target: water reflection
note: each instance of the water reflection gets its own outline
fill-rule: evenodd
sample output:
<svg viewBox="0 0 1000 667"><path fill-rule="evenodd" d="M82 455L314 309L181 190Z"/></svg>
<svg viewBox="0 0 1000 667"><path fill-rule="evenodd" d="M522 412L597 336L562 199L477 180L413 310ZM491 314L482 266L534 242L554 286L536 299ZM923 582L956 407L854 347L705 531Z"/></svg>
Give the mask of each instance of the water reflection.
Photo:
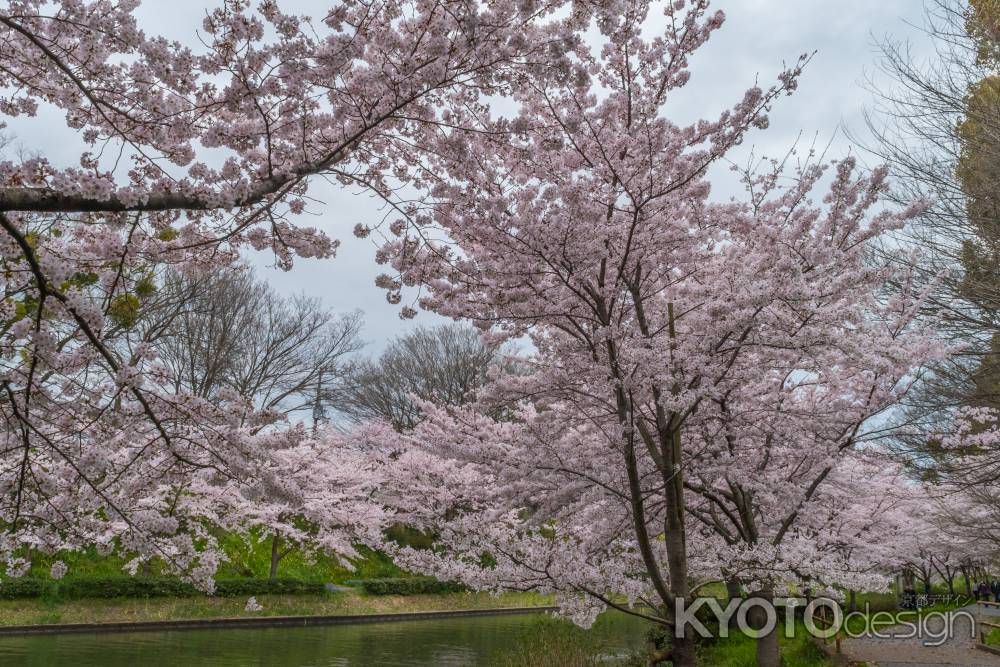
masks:
<svg viewBox="0 0 1000 667"><path fill-rule="evenodd" d="M458 667L490 665L496 656L525 637L543 618L538 613L512 616L477 617L336 626L293 628L195 630L157 632L39 636L0 639L0 665L42 667L116 667L194 665L212 667L266 666L271 667ZM641 644L644 627L641 622L620 614L605 614L591 630L610 654L621 654Z"/></svg>

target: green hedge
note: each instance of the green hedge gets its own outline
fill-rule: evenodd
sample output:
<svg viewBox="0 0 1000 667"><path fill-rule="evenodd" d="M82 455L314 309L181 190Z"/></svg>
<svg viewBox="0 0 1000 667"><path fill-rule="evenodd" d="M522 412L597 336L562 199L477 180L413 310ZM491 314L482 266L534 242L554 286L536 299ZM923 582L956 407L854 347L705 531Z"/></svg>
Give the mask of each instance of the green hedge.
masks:
<svg viewBox="0 0 1000 667"><path fill-rule="evenodd" d="M454 582L440 581L432 577L411 577L407 578L387 578L362 580L361 585L366 592L373 595L405 595L428 594L461 592L466 590L464 586Z"/></svg>
<svg viewBox="0 0 1000 667"><path fill-rule="evenodd" d="M58 581L32 578L0 580L0 599L12 599L48 596L67 599L88 598L109 598L128 597L135 598L196 596L205 594L192 585L177 578L169 577L82 577ZM324 584L320 582L308 582L296 579L220 579L216 580L215 596L236 597L266 594L319 594L325 592Z"/></svg>
<svg viewBox="0 0 1000 667"><path fill-rule="evenodd" d="M32 598L40 597L48 588L50 582L32 578L21 578L17 579L6 579L0 582L0 599L9 599Z"/></svg>
<svg viewBox="0 0 1000 667"><path fill-rule="evenodd" d="M217 580L215 594L221 596L237 596L261 594L321 594L325 592L325 582L310 581L288 578L277 578L273 580L263 579L223 579Z"/></svg>
<svg viewBox="0 0 1000 667"><path fill-rule="evenodd" d="M0 580L0 599L13 599L47 597L66 599L93 598L119 598L186 597L204 594L192 585L176 577L113 576L109 577L77 577L55 580L32 577ZM238 597L267 594L321 594L325 592L324 583L287 578L270 579L235 578L216 580L215 596ZM356 582L370 595L410 595L460 592L466 590L461 584L438 580L432 577L409 577L405 578L372 578Z"/></svg>

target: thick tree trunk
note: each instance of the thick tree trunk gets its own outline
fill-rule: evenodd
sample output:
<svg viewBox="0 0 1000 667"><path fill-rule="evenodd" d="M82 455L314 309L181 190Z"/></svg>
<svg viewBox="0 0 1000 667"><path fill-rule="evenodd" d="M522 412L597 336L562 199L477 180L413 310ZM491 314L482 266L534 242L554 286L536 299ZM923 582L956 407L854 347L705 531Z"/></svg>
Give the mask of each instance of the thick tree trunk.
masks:
<svg viewBox="0 0 1000 667"><path fill-rule="evenodd" d="M766 634L756 639L756 647L757 667L781 667L779 639L777 625ZM765 610L756 606L750 610L748 621L753 629L760 629L766 626L768 616ZM768 588L754 593L751 597L761 598L769 604L773 605L774 594L772 589Z"/></svg>
<svg viewBox="0 0 1000 667"><path fill-rule="evenodd" d="M278 565L281 559L280 546L281 540L280 533L276 532L272 535L271 547L269 580L274 580L277 575Z"/></svg>
<svg viewBox="0 0 1000 667"><path fill-rule="evenodd" d="M678 516L684 507L668 500L667 505L666 531L665 538L670 586L674 595L680 599L687 600L689 595L687 577L686 546L682 525L682 519ZM672 655L674 667L696 667L696 639L693 632L689 628L684 637L672 639ZM668 491L667 496L673 495Z"/></svg>
<svg viewBox="0 0 1000 667"><path fill-rule="evenodd" d="M688 600L689 594L685 528L684 524L685 512L683 478L681 463L683 459L681 447L681 432L676 427L671 434L670 446L665 448L666 470L673 471L667 480L668 484L665 490L665 536L670 586L676 598ZM683 638L675 638L673 648L673 667L696 667L696 640L693 632L687 632Z"/></svg>
<svg viewBox="0 0 1000 667"><path fill-rule="evenodd" d="M671 652L674 667L696 667L697 663L697 649L695 639L689 631L688 636L681 638L674 638Z"/></svg>
<svg viewBox="0 0 1000 667"><path fill-rule="evenodd" d="M685 526L686 513L684 495L683 456L679 416L667 414L662 405L659 387L653 387L653 396L655 407L655 434L645 430L640 421L639 430L660 472L663 483L663 530L668 580L664 582L660 571L661 565L653 555L646 526L644 501L640 486L632 423L632 399L620 388L615 392L619 423L631 433L625 440L625 461L629 484L636 535L646 568L669 617L673 617L676 602L681 601L686 604L691 601L688 576ZM672 636L671 656L673 667L696 667L696 633L685 627L681 637ZM636 311L641 331L648 336L648 324L644 319L641 296L636 293ZM608 341L609 358L612 362L612 371L618 379L622 378L614 345ZM669 336L675 339L673 304L668 302Z"/></svg>
<svg viewBox="0 0 1000 667"><path fill-rule="evenodd" d="M951 576L946 579L950 595L954 596L955 594L954 580L954 576Z"/></svg>
<svg viewBox="0 0 1000 667"><path fill-rule="evenodd" d="M857 592L853 589L849 591L849 612L857 612Z"/></svg>
<svg viewBox="0 0 1000 667"><path fill-rule="evenodd" d="M725 581L728 598L731 600L736 599L741 599L743 594L742 589L742 585L738 577L731 576L727 576ZM730 631L734 630L737 626L737 615L735 613L729 616L728 625Z"/></svg>
<svg viewBox="0 0 1000 667"><path fill-rule="evenodd" d="M725 582L727 593L729 599L740 599L742 596L742 588L740 580L736 577L727 577Z"/></svg>

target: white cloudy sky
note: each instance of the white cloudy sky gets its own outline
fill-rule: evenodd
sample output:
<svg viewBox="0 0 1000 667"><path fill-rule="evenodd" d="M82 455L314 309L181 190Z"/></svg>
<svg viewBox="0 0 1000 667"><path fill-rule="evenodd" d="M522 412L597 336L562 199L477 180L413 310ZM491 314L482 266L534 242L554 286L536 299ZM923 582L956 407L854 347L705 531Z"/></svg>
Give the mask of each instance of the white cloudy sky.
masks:
<svg viewBox="0 0 1000 667"><path fill-rule="evenodd" d="M864 135L863 109L872 105L872 97L862 84L873 73L879 55L873 42L886 36L913 41L916 53L927 52L926 40L911 24L923 23L922 0L716 0L715 6L727 12L726 24L694 59L692 81L676 104L677 121L689 121L702 116L711 117L735 102L756 79L769 86L785 62L792 63L802 52L816 52L794 96L782 99L772 115L771 129L751 135L751 143L758 153L781 155L801 136L806 143L832 144L827 157L841 157L853 150L842 128ZM282 293L304 292L321 297L331 308L341 311L360 309L366 313L365 337L374 353L388 339L417 324L435 321L423 312L413 322L403 322L372 281L380 269L373 263L374 249L368 242L354 239L350 232L356 223L369 221L381 215L372 199L324 187L311 192L326 202L312 223L343 242L336 258L331 260L300 260L290 273L269 268L270 258L264 255L249 258ZM191 41L206 8L215 5L208 0L146 0L139 10L145 30L183 41ZM73 163L80 150L74 136L66 134L60 114L44 113L37 119L12 122L7 131L29 148L62 163ZM294 12L321 11L329 4L323 0L291 0ZM714 194L729 197L726 181Z"/></svg>

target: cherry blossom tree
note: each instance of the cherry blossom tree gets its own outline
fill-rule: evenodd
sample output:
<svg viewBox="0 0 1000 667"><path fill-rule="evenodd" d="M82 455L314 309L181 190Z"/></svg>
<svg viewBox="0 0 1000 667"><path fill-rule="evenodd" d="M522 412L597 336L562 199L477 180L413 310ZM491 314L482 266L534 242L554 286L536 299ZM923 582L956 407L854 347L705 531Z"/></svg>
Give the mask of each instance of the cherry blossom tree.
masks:
<svg viewBox="0 0 1000 667"><path fill-rule="evenodd" d="M351 568L351 559L361 557L354 547L359 542L375 543L391 518L379 504L370 501L383 481L382 464L363 448L364 431L347 435L330 428L324 429L315 437L307 437L302 423L276 432L267 442L267 451L257 457L241 477L201 476L191 488L212 518L213 525L252 544L262 534L270 537L271 553L269 578L275 578L279 561L292 550L298 550L308 557L321 553L336 556L345 567Z"/></svg>
<svg viewBox="0 0 1000 667"><path fill-rule="evenodd" d="M888 589L891 578L899 571L900 565L909 555L910 531L914 507L926 502L919 484L909 477L906 469L895 462L883 450L867 447L859 451L852 452L841 461L829 483L823 486L821 510L826 521L819 529L811 529L821 547L814 549L820 557L833 558L838 566L822 572L813 579L821 587L827 584L826 595L838 597L841 589L847 588L849 611L857 611L857 591L875 591ZM831 581L839 587L831 590Z"/></svg>
<svg viewBox="0 0 1000 667"><path fill-rule="evenodd" d="M284 14L276 1L223 0L187 33L191 47L145 31L134 14L136 0L15 0L0 7L0 114L27 122L43 107L62 112L80 146L79 163L64 165L42 156L0 160L0 261L3 265L0 402L5 427L0 434L0 557L15 562L25 548L56 550L90 544L165 560L209 589L219 555L205 529L214 514L210 490L259 478L274 461L274 452L296 450L270 441L297 438L268 411L249 416L243 396L215 396L211 402L179 389L151 345L119 345L133 315L151 291L151 273L167 266L180 273L228 265L246 249L269 250L284 269L297 257L332 257L337 242L298 219L315 202L307 193L315 178L384 193L406 176L406 166L426 133L459 122L447 109L473 109L485 95L502 94L526 77L562 76L578 36L600 4L553 2L345 0L314 17Z"/></svg>
<svg viewBox="0 0 1000 667"><path fill-rule="evenodd" d="M442 130L417 179L434 192L423 208L404 210L380 256L397 272L380 280L391 291L420 284L422 307L476 323L488 338L529 337L535 349L527 375L495 382L474 407L446 410L423 406L426 419L411 433L376 438L372 447L394 449L400 497L391 499L412 521L434 527L443 547L432 551L398 550L403 562L483 588L530 588L558 593L565 611L584 624L609 605L671 627L675 600L689 601L697 592L690 582L716 580L735 562L763 587L801 567L811 578L814 532L827 530L821 503L836 494L839 461L875 435L871 422L906 393L916 368L942 351L912 321L922 295L905 290L885 299L880 289L892 269L868 263L868 241L898 227L919 208L879 210L887 173L858 174L851 159L839 163L819 205L812 201L826 169L807 164L785 182L780 165L747 179L748 201L711 204L705 172L754 127L766 127L766 111L777 97L794 89L799 66L783 73L774 88L749 90L742 101L716 119L679 127L663 117L665 104L689 79L688 58L723 21L703 2L668 4L665 31L648 38L650 2L631 2L620 16L600 23L604 43L581 59L570 78L535 82L514 91L520 107L515 117L490 120L478 109L479 133ZM694 665L694 641L690 634L675 639L670 657L676 665ZM760 664L777 664L776 645L763 642ZM510 419L498 422L487 415L503 404ZM422 242L444 231L446 243Z"/></svg>
<svg viewBox="0 0 1000 667"><path fill-rule="evenodd" d="M953 512L964 511L961 497L939 485L915 482L911 482L911 499L907 504L905 529L896 542L896 566L920 582L923 594L931 594L934 580L938 578L946 585L950 594L955 596L955 579L960 573L966 575L967 593L972 596L972 575L984 553L978 540L972 539L954 526L949 525Z"/></svg>
<svg viewBox="0 0 1000 667"><path fill-rule="evenodd" d="M1000 532L997 527L1000 516L1000 487L997 482L1000 471L1000 417L996 409L987 407L962 407L952 413L952 420L926 432L925 436L932 445L937 463L933 469L934 475L924 487L931 506L922 519L934 537L925 548L926 555L944 579L956 569L966 577L967 584L974 577L986 580L990 566L995 568L997 548L1000 543Z"/></svg>
<svg viewBox="0 0 1000 667"><path fill-rule="evenodd" d="M867 191L874 198L882 186L842 165L827 209L764 215L760 206L726 219L726 240L700 258L702 268L678 279L665 272L677 301L664 302L664 286L622 287L632 299L619 296L617 320L607 325L570 298L553 304L551 283L541 292L523 288L540 276L501 275L504 280L520 280L521 298L513 304L509 287L500 313L462 289L449 293L460 308L482 307L478 320L528 333L539 352L530 359L531 376L497 381L477 409L449 410L422 407L430 417L403 440L386 432L380 447L401 446L398 505L415 521L436 529L447 549L435 552L399 551L405 563L486 588L530 588L557 592L566 611L585 624L606 604L670 625L674 598L688 599L687 579L741 581L755 596L772 596L775 588L798 584L818 590L883 588L890 558L880 548L864 548L876 533L887 544L900 527L881 517L899 509L888 495L871 496L872 487L886 491L901 473L870 453L856 452L886 434L869 424L897 402L911 384L910 371L941 348L911 326L916 300L880 301L877 288L885 272L865 266L864 237L900 220L886 213L865 224L866 201L854 211L837 198ZM550 251L564 257L570 250L549 237L550 217L532 225L531 252ZM666 468L664 446L656 441L659 402L668 405L669 444L676 463ZM667 244L659 235L653 245L636 247L633 253L656 266L664 258L649 256ZM773 634L761 642L761 665L778 660ZM515 408L511 422L497 422L493 400ZM660 612L636 611L615 602L623 596ZM658 309L663 323L641 325L640 316ZM678 494L676 528L670 526L671 488ZM671 384L656 399L650 387L666 376ZM681 561L685 577L679 584L670 559ZM496 261L497 266L527 266L527 259ZM629 361L620 371L606 349ZM500 271L476 278L477 291ZM727 304L700 317L714 302ZM741 311L740 329L728 329ZM798 182L794 202L805 200ZM564 228L552 232L569 242ZM490 553L486 566L475 555ZM714 213L734 213L728 204ZM574 315L545 316L545 310ZM684 538L672 544L671 530ZM685 316L669 318L675 307Z"/></svg>
<svg viewBox="0 0 1000 667"><path fill-rule="evenodd" d="M235 394L247 401L251 417L268 410L292 420L306 410L312 411L314 427L329 400L329 389L344 379L348 357L362 347L357 337L362 323L359 312L337 317L317 300L298 295L283 299L257 277L249 266L233 265L194 275L180 275L171 271L151 285L151 293L135 303L135 311L123 309L113 312L127 327L121 346L152 345L173 384L165 390L186 392L211 401L224 389L225 396ZM253 531L246 526L238 533L256 541L262 530L271 542L270 578L276 578L279 562L301 544L302 528L287 536L278 531L267 534L268 522L261 522ZM247 515L234 502L251 502L236 492L232 510L239 516ZM273 428L289 428L289 424L281 418ZM332 474L331 483L335 489L342 477ZM298 433L291 441L297 444L303 437ZM286 459L290 452L283 452L279 458ZM313 525L297 514L303 524Z"/></svg>

